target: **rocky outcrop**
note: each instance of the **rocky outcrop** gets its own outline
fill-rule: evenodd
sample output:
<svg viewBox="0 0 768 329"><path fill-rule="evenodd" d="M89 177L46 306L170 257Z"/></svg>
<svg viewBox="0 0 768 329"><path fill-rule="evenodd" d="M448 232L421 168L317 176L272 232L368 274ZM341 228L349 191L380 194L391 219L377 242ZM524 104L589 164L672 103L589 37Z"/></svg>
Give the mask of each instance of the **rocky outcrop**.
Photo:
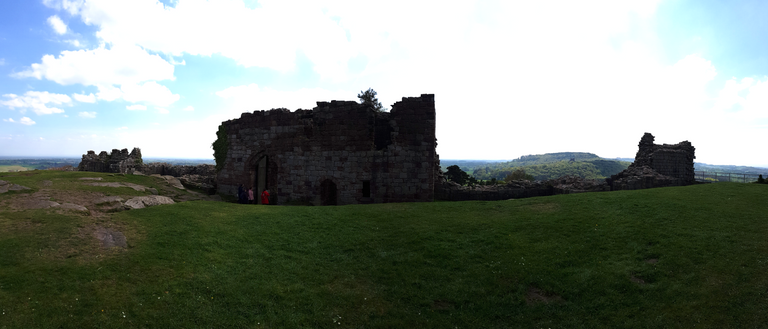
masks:
<svg viewBox="0 0 768 329"><path fill-rule="evenodd" d="M630 166L629 168L613 176L607 180L612 190L633 190L660 187L678 186L687 185L682 179L660 174L652 168L648 166Z"/></svg>
<svg viewBox="0 0 768 329"><path fill-rule="evenodd" d="M173 165L166 163L150 163L143 166L142 170L142 174L151 175L168 176L178 178L178 181L185 186L202 190L209 194L215 194L216 190L216 177L215 166L204 164L195 166L183 165ZM173 186L182 189L182 187ZM171 181L168 183L173 185Z"/></svg>
<svg viewBox="0 0 768 329"><path fill-rule="evenodd" d="M111 153L103 151L97 155L94 151L89 151L83 155L81 162L78 166L78 171L86 171L146 175L172 176L175 179L167 180L170 184L177 188L184 189L183 185L201 190L213 195L216 191L216 175L215 166L204 164L195 166L183 165L172 165L164 162L144 164L141 154L140 148L134 148L130 153L125 149L121 150L113 149Z"/></svg>
<svg viewBox="0 0 768 329"><path fill-rule="evenodd" d="M13 191L30 190L28 187L16 184L11 183L6 181L0 180L0 194L5 193L9 191Z"/></svg>
<svg viewBox="0 0 768 329"><path fill-rule="evenodd" d="M167 204L174 204L175 202L171 198L164 196L154 195L149 196L143 196L132 198L128 200L124 204L126 208L135 209L140 209L151 206Z"/></svg>

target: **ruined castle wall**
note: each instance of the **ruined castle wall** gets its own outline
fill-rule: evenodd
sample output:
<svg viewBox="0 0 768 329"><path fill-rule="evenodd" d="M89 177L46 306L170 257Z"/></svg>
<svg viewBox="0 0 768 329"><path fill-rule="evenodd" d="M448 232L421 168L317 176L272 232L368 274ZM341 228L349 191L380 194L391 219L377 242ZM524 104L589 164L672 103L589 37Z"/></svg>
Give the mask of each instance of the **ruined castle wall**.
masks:
<svg viewBox="0 0 768 329"><path fill-rule="evenodd" d="M434 197L435 164L437 159L436 151L434 95L422 95L397 102L389 113L378 113L355 102L336 101L319 103L315 109L291 112L285 109L245 113L238 119L224 122L229 144L225 164L217 177L219 193L235 194L238 185L252 186L260 194L259 183L270 189L273 203L280 204L293 201L308 202L315 204L348 204L382 202L432 201Z"/></svg>
<svg viewBox="0 0 768 329"><path fill-rule="evenodd" d="M673 145L667 144L659 145L654 143L655 137L649 133L645 133L638 146L639 148L634 163L631 165L635 167L644 166L648 166L660 174L680 179L683 182L694 182L694 169L695 149L690 142L684 141Z"/></svg>
<svg viewBox="0 0 768 329"><path fill-rule="evenodd" d="M635 160L627 169L613 176L607 180L612 190L630 190L661 187L689 185L695 183L694 170L695 149L690 142L685 141L672 145L666 144L660 145L654 144L655 137L649 133L645 133L639 144Z"/></svg>
<svg viewBox="0 0 768 329"><path fill-rule="evenodd" d="M79 171L107 172L110 173L133 173L136 169L141 167L142 163L141 152L139 148L134 148L130 153L125 149L119 150L114 148L110 154L105 151L101 151L97 156L94 151L90 150L82 156L81 162L78 166Z"/></svg>

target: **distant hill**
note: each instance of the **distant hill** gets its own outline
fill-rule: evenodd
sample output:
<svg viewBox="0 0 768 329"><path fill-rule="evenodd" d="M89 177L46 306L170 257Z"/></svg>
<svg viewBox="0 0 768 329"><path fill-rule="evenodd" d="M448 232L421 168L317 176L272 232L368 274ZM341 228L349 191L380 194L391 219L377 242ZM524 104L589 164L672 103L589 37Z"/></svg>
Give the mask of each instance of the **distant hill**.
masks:
<svg viewBox="0 0 768 329"><path fill-rule="evenodd" d="M535 155L527 155L510 161L494 162L475 160L441 160L442 170L451 165L457 165L463 170L480 180L489 180L493 178L500 180L517 169L521 168L538 180L544 180L558 178L565 175L578 176L587 179L603 179L615 174L627 168L631 162L600 158L597 154L582 152L560 152Z"/></svg>
<svg viewBox="0 0 768 329"><path fill-rule="evenodd" d="M768 175L768 168L754 167L747 166L727 165L713 165L702 163L695 162L694 165L695 171L705 171L718 172L729 173L752 174L759 174Z"/></svg>

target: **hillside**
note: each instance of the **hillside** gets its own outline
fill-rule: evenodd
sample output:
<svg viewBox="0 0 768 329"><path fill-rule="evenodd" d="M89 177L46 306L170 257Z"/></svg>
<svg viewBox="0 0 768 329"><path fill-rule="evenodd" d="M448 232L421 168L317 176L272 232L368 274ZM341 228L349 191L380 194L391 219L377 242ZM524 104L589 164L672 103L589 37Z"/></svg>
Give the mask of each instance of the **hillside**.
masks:
<svg viewBox="0 0 768 329"><path fill-rule="evenodd" d="M723 183L646 190L577 194L494 202L446 202L315 207L257 206L207 201L193 201L113 213L87 213L46 209L29 210L11 209L18 199L38 194L45 189L65 189L60 198L84 192L109 193L117 190L76 183L85 175L98 175L113 182L152 185L162 194L171 193L150 177L113 176L91 173L38 171L25 173L0 173L0 179L32 188L0 195L0 328L134 328L138 327L393 328L408 327L431 328L552 328L673 327L736 328L761 327L768 322L768 300L764 295L768 282L768 244L765 239L768 190L767 185ZM98 227L124 233L128 247L102 248L96 238ZM130 188L118 193L141 194Z"/></svg>
<svg viewBox="0 0 768 329"><path fill-rule="evenodd" d="M727 173L750 174L759 174L768 175L768 168L756 167L745 166L727 165L713 165L702 163L695 162L694 165L696 171L701 171L720 172Z"/></svg>
<svg viewBox="0 0 768 329"><path fill-rule="evenodd" d="M625 169L629 166L629 162L605 159L591 153L577 152L563 152L537 155L527 155L510 161L496 162L491 163L487 162L473 161L441 160L441 167L444 169L451 165L459 165L461 169L480 180L489 180L493 178L503 180L507 175L520 168L524 169L526 173L531 175L537 180L555 179L566 175L577 176L587 179L604 179Z"/></svg>

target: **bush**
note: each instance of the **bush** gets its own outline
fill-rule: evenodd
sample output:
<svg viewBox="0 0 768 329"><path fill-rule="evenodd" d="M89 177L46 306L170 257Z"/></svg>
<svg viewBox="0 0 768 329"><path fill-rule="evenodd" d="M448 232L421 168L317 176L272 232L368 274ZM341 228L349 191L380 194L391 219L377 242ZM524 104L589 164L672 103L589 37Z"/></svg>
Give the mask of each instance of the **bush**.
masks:
<svg viewBox="0 0 768 329"><path fill-rule="evenodd" d="M759 184L765 184L767 183L765 179L763 178L762 174L760 174L758 179L757 182Z"/></svg>

